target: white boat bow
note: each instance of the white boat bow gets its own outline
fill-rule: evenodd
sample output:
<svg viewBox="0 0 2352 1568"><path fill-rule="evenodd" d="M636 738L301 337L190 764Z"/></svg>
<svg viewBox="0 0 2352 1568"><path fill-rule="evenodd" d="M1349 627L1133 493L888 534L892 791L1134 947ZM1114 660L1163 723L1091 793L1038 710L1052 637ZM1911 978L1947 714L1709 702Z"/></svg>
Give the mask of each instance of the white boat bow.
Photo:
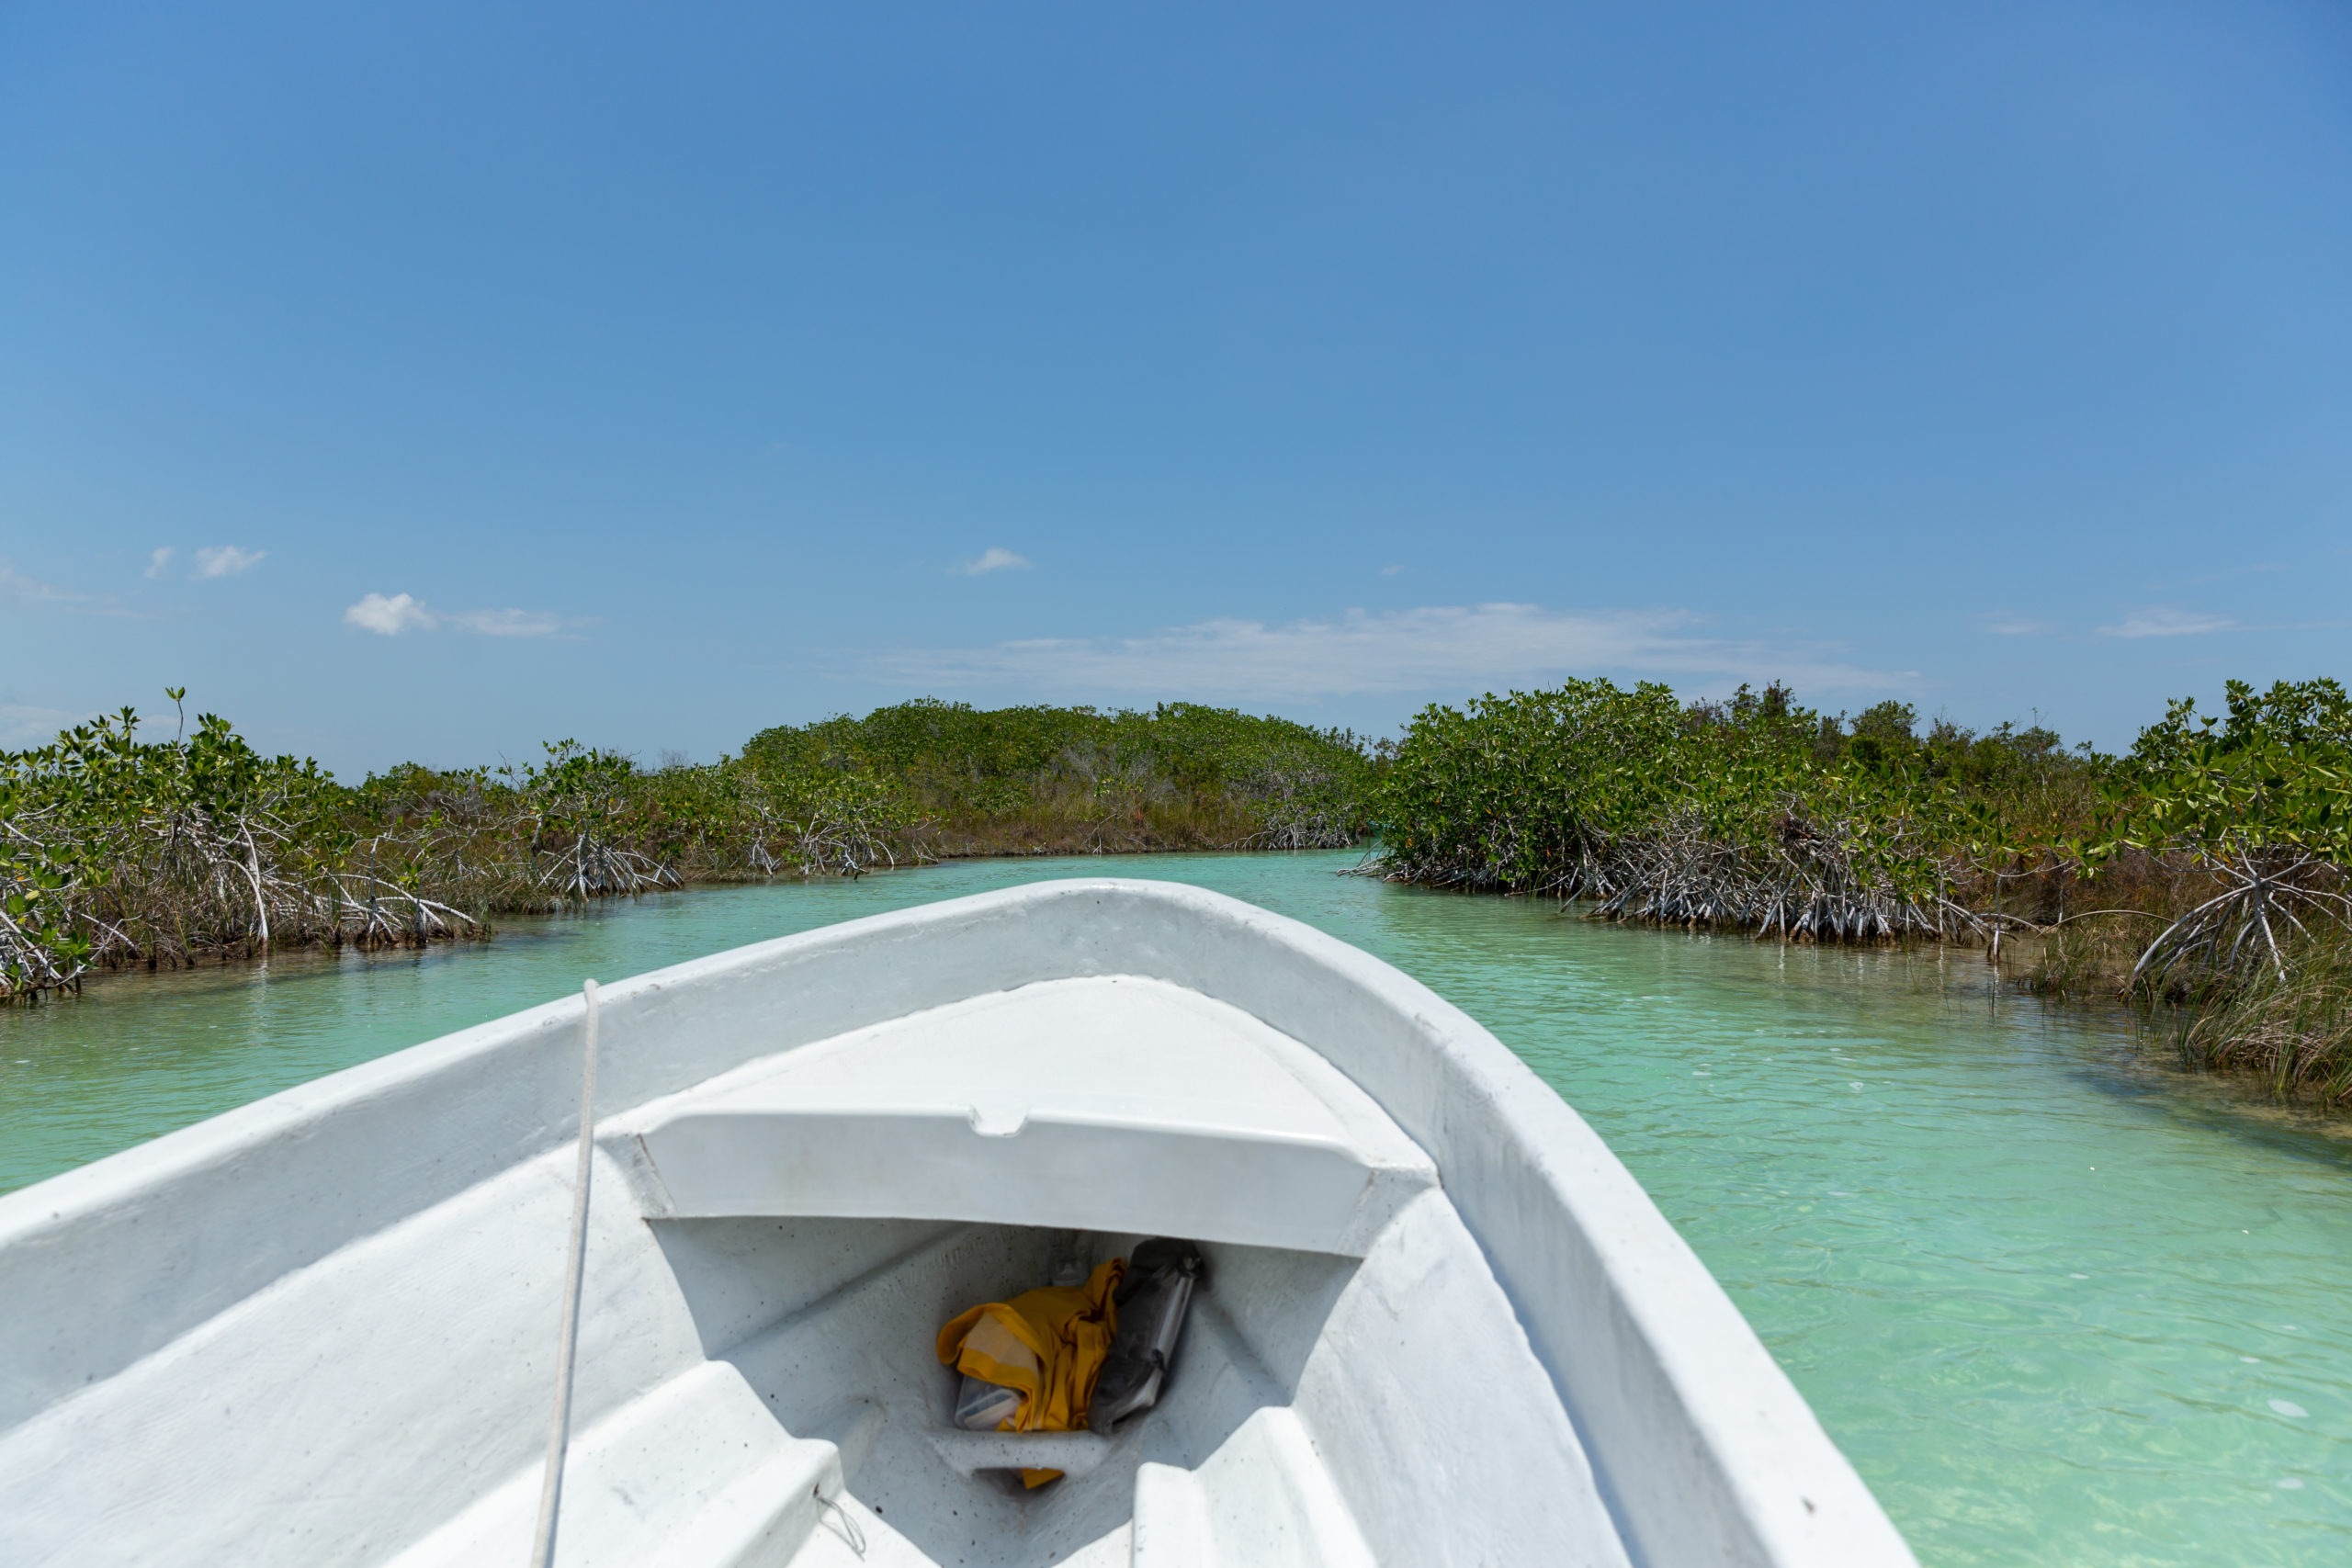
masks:
<svg viewBox="0 0 2352 1568"><path fill-rule="evenodd" d="M1073 879L952 901L758 944L604 987L585 1285L557 1561L570 1568L776 1564L1746 1564L1845 1568L1913 1562L1898 1534L1716 1282L1589 1127L1489 1033L1417 981L1314 929L1201 889L1150 882ZM584 1009L572 998L397 1053L0 1199L0 1562L31 1564L523 1564L533 1530L565 1266ZM944 1321L1155 1235L1196 1240L1210 1263L1163 1400L1108 1433L970 1434L948 1423L955 1380L933 1354ZM1014 1464L1065 1472L1035 1492L1006 1480Z"/></svg>

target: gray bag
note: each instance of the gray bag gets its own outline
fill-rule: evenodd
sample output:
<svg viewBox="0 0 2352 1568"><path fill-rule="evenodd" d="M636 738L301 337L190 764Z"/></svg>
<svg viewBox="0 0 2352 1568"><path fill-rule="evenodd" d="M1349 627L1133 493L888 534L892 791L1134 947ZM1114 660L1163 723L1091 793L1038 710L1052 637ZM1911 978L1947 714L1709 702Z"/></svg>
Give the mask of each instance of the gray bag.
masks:
<svg viewBox="0 0 2352 1568"><path fill-rule="evenodd" d="M1119 1419L1154 1405L1165 1388L1189 1303L1194 1292L1206 1286L1205 1262L1195 1243L1153 1238L1135 1248L1117 1294L1118 1325L1112 1348L1095 1384L1089 1408L1089 1427L1097 1432L1108 1431Z"/></svg>

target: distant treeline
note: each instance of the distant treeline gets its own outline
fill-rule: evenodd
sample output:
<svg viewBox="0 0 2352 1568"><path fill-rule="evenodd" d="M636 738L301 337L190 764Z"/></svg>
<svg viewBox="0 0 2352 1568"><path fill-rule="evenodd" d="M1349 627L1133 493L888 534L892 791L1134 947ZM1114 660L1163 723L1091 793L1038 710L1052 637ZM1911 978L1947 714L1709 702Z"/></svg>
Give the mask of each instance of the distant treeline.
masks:
<svg viewBox="0 0 2352 1568"><path fill-rule="evenodd" d="M986 710L927 699L804 726L764 729L747 743L741 761L756 772L794 778L858 777L887 792L913 845L931 855L1091 852L1166 849L1298 849L1346 846L1365 834L1373 760L1366 743L1351 733L1190 704L1163 704L1149 711L1034 706Z"/></svg>
<svg viewBox="0 0 2352 1568"><path fill-rule="evenodd" d="M1889 701L1850 716L1806 709L1781 685L1689 704L1663 685L1584 682L1424 709L1393 742L1182 703L1140 711L1030 706L989 711L928 699L754 735L737 757L644 768L627 756L563 740L526 766L441 771L408 764L347 787L308 761L260 755L216 716L154 740L130 709L0 760L0 997L74 986L88 969L310 944L406 944L482 932L492 917L708 880L842 874L959 855L1336 847L1378 838L1362 870L1401 882L1583 900L1588 914L1802 941L1982 942L2048 989L2137 998L2193 1060L2263 1072L2281 1089L2352 1102L2352 701L2324 680L2229 689L2221 715L2178 701L2122 755L2104 755L2037 726L1974 733Z"/></svg>
<svg viewBox="0 0 2352 1568"><path fill-rule="evenodd" d="M212 714L158 739L132 709L67 730L49 746L0 756L0 998L73 986L91 968L187 964L202 957L304 945L402 945L481 933L492 917L708 880L840 874L958 855L1340 846L1363 835L1371 756L1355 736L1194 705L1164 705L1149 712L1023 706L989 712L929 699L755 736L740 757L643 769L626 755L562 740L524 767L437 770L410 763L346 786L310 761L263 755Z"/></svg>

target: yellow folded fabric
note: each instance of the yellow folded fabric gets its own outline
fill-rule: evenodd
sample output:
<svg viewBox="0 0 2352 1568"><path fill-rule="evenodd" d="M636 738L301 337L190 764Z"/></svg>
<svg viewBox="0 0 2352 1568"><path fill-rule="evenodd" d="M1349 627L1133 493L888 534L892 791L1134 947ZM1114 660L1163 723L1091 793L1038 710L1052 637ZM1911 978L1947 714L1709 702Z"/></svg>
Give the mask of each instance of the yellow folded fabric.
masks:
<svg viewBox="0 0 2352 1568"><path fill-rule="evenodd" d="M1115 1291L1124 1272L1124 1259L1112 1259L1097 1267L1083 1287L1045 1287L1024 1292L1005 1303L984 1303L958 1315L941 1330L936 1347L940 1361L977 1380L1014 1390L1022 1398L1013 1415L998 1425L1004 1431L1068 1431L1084 1428L1093 1388L1112 1344L1116 1325ZM1057 1470L1023 1470L1024 1483L1033 1488L1061 1475Z"/></svg>

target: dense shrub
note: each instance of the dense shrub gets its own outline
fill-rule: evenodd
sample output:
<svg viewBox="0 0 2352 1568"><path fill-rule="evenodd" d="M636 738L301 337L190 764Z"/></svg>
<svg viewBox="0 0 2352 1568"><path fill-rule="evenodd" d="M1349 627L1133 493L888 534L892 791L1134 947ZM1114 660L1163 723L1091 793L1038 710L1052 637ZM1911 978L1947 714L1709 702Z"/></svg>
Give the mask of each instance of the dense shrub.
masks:
<svg viewBox="0 0 2352 1568"><path fill-rule="evenodd" d="M1976 919L1953 886L1998 857L2006 826L1991 795L1960 782L1955 763L1992 767L1973 739L1947 728L1925 743L1913 737L1911 710L1892 703L1869 711L1855 728L1796 705L1784 687L1741 691L1726 703L1681 705L1664 685L1573 681L1553 691L1482 697L1460 710L1434 705L1414 719L1374 796L1384 829L1383 874L1426 884L1592 897L1600 914L1840 938L1946 931Z"/></svg>
<svg viewBox="0 0 2352 1568"><path fill-rule="evenodd" d="M2057 992L2107 991L2187 1008L2164 1016L2191 1061L2259 1071L2283 1090L2352 1102L2352 1030L2346 955L2352 945L2352 702L2336 682L2321 680L2255 689L2231 682L2222 716L2178 701L2120 759L2066 747L2046 728L2007 725L1979 735L1939 720L1922 736L1912 706L1885 701L1850 717L1802 709L1783 687L1679 707L1666 687L1588 682L1425 709L1412 723L1373 795L1385 837L1376 874L1425 884L1589 898L1593 914L1820 940L1973 939L2028 936L2039 944L2038 982Z"/></svg>
<svg viewBox="0 0 2352 1568"><path fill-rule="evenodd" d="M1353 736L1193 705L1165 705L1148 713L1035 706L989 711L927 700L757 735L741 757L641 770L629 757L565 739L524 767L439 771L407 763L345 787L309 761L263 756L211 714L169 741L145 739L132 710L68 730L50 746L0 756L0 998L71 986L93 965L186 964L201 955L306 944L407 944L484 931L490 916L679 886L687 880L845 874L958 853L1096 852L1170 847L1317 847L1351 842L1363 831L1372 761Z"/></svg>
<svg viewBox="0 0 2352 1568"><path fill-rule="evenodd" d="M1364 833L1373 761L1354 735L1191 704L1163 704L1148 711L1027 706L989 710L928 699L876 709L862 719L843 717L763 731L745 746L745 762L793 772L856 773L886 782L922 826L916 840L933 853L1052 852L1194 847L1313 848L1350 844Z"/></svg>

